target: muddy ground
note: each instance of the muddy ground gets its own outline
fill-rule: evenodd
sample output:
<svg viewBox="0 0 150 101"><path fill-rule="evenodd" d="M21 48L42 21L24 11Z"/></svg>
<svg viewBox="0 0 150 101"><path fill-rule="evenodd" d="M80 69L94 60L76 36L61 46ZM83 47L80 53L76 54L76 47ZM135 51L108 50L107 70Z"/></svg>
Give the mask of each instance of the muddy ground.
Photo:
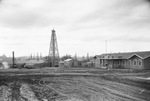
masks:
<svg viewBox="0 0 150 101"><path fill-rule="evenodd" d="M29 70L25 69L1 70L0 73L0 101L150 101L150 81L149 79L150 75L150 71L148 70L140 71L142 70L135 70L137 71L129 70L105 70L101 69L81 68L72 68L74 69L66 68L47 68L43 69L39 69Z"/></svg>

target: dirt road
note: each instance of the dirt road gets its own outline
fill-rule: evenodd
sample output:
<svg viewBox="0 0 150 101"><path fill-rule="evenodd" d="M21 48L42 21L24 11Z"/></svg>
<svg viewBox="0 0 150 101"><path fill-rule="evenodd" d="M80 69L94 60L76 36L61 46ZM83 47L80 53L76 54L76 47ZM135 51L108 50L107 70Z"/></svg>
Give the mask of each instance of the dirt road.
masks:
<svg viewBox="0 0 150 101"><path fill-rule="evenodd" d="M75 75L72 73L64 73L60 74L54 73L56 75L49 74L40 73L40 75L38 74L31 75L27 74L20 73L24 75L13 75L12 74L14 73L9 73L12 75L10 75L6 73L0 75L0 101L150 101L150 82L146 80L143 81L138 79L134 79L136 74L132 73L127 75L127 73L120 73L116 72L110 73L101 73L103 74L95 73L90 73L85 72L87 73L75 73Z"/></svg>

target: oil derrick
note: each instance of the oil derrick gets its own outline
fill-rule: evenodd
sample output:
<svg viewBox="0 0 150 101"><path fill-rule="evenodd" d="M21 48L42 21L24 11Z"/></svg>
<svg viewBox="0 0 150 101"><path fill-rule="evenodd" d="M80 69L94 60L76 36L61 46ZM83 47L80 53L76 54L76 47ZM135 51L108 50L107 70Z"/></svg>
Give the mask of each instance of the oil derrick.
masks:
<svg viewBox="0 0 150 101"><path fill-rule="evenodd" d="M55 30L53 29L52 31L50 44L49 51L49 61L51 66L54 67L58 66L59 62L59 54L57 40Z"/></svg>

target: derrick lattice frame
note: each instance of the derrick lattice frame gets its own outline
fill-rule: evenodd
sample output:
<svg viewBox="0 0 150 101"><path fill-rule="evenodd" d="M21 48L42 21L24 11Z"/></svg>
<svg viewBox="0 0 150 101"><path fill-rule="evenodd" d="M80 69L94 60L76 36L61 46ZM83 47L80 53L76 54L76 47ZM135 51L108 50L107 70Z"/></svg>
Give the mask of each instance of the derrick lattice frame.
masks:
<svg viewBox="0 0 150 101"><path fill-rule="evenodd" d="M59 58L59 54L58 47L56 34L55 30L52 30L51 38L49 50L49 60L51 64L52 67L56 67L54 66L58 65Z"/></svg>

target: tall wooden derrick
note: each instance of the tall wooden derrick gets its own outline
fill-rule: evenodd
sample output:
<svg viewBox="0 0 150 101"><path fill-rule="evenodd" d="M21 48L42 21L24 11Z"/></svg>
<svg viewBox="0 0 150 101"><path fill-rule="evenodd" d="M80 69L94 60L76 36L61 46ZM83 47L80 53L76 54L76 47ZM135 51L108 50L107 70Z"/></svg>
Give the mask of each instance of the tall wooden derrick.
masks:
<svg viewBox="0 0 150 101"><path fill-rule="evenodd" d="M59 54L57 41L56 32L54 29L52 31L50 44L49 51L49 61L52 67L57 67L59 64Z"/></svg>

